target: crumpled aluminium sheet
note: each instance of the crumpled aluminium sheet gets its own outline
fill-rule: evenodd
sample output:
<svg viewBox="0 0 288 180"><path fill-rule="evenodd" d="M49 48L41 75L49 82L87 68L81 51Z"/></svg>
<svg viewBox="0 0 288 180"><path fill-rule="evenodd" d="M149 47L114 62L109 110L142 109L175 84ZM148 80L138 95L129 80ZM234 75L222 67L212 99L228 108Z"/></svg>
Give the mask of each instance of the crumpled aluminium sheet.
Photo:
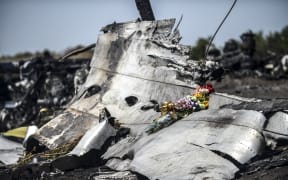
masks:
<svg viewBox="0 0 288 180"><path fill-rule="evenodd" d="M267 141L267 144L273 148L275 148L277 144L281 141L287 142L288 140L288 114L284 112L277 112L271 117L270 117L266 126L263 133Z"/></svg>
<svg viewBox="0 0 288 180"><path fill-rule="evenodd" d="M110 137L116 136L117 131L114 127L109 124L108 120L106 120L101 122L87 131L76 146L68 155L75 155L79 156L83 155L92 149L96 149L101 150L101 148L107 139Z"/></svg>
<svg viewBox="0 0 288 180"><path fill-rule="evenodd" d="M15 164L21 156L23 154L24 150L24 149L21 143L18 143L7 139L1 136L0 137L0 161L4 163L5 164Z"/></svg>
<svg viewBox="0 0 288 180"><path fill-rule="evenodd" d="M76 135L82 135L93 126L98 124L98 116L103 107L107 108L109 112L125 126L131 129L130 136L111 146L103 156L104 159L117 158L131 159L125 162L126 169L138 172L152 179L175 179L196 178L231 179L238 170L237 165L232 163L231 158L240 164L244 163L261 152L264 141L261 133L265 119L263 115L255 111L237 111L226 109L201 111L193 114L158 132L148 136L144 131L148 124L160 114L151 109L146 111L141 110L142 105L149 104L152 99L160 103L166 100L173 101L193 92L196 85L190 76L183 76L183 72L188 64L185 47L171 43L172 31L175 19L168 20L135 22L112 24L106 28L105 33L99 36L91 64L91 68L85 84L81 87L75 101L64 115L59 116L40 129L38 139L51 148L60 143L65 143L71 141L71 134L75 140ZM98 86L99 91L91 96L85 97L87 89ZM124 100L130 96L137 97L137 102L131 106ZM114 168L118 166L124 161L114 161ZM45 132L45 128L50 131Z"/></svg>
<svg viewBox="0 0 288 180"><path fill-rule="evenodd" d="M39 130L36 138L49 148L54 148L61 144L70 142L82 135L94 125L98 124L98 116L101 110L105 107L108 109L112 116L116 117L122 123L137 123L148 122L158 113L151 111L142 111L141 107L150 103L151 99L160 102L168 99L175 100L192 92L196 86L195 82L191 81L191 77L182 76L180 69L170 67L169 64L173 64L179 66L184 67L189 64L185 61L189 58L187 55L188 51L187 47L171 42L174 37L173 27L176 19L166 19L157 21L147 21L112 24L103 28L104 34L99 35L92 60L90 65L91 69L83 86L81 86L73 104L61 115L53 119ZM134 106L129 106L125 99L131 96L135 96L138 100ZM87 90L92 87L97 87L98 91L87 98ZM93 115L97 117L89 117Z"/></svg>
<svg viewBox="0 0 288 180"><path fill-rule="evenodd" d="M117 157L121 158L126 156L122 153L133 154L130 165L126 164L126 168L146 175L152 179L160 178L167 179L179 177L185 179L194 178L199 179L207 177L218 179L230 179L234 177L234 173L238 170L237 165L245 163L258 154L262 152L265 142L261 134L266 119L261 113L254 111L241 110L237 111L229 109L223 109L219 110L205 110L191 114L191 115L176 122L170 126L150 135L144 133L135 138L129 137L127 141L123 140L108 149L108 150L103 156L104 158ZM113 163L107 164L113 167L122 166L118 160L117 164ZM231 158L237 163L232 164ZM226 156L221 157L221 153ZM231 159L226 159L228 155Z"/></svg>

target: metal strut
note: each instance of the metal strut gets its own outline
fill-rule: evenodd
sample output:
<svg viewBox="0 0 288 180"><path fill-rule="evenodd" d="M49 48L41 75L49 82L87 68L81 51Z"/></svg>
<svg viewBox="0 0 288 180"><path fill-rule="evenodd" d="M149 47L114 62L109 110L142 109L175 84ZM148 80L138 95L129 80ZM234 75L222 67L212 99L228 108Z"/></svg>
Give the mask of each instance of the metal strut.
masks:
<svg viewBox="0 0 288 180"><path fill-rule="evenodd" d="M155 19L153 11L149 0L135 0L136 5L141 17L141 20L146 21L154 21Z"/></svg>

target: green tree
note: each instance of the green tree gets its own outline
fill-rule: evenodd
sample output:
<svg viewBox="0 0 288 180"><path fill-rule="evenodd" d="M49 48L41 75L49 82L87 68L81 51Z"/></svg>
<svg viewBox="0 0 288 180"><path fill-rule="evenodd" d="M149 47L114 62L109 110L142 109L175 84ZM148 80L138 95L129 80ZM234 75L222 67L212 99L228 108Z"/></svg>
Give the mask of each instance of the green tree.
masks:
<svg viewBox="0 0 288 180"><path fill-rule="evenodd" d="M268 49L278 54L282 54L280 55L287 54L288 52L288 26L287 26L283 28L281 32L275 32L271 33L266 37L267 49Z"/></svg>
<svg viewBox="0 0 288 180"><path fill-rule="evenodd" d="M205 54L206 47L209 43L209 38L199 38L197 41L197 42L195 46L191 48L190 54L190 58L194 60L198 60L202 58L204 58Z"/></svg>
<svg viewBox="0 0 288 180"><path fill-rule="evenodd" d="M18 53L13 57L16 59L21 59L30 58L34 55L32 53L27 51L28 52L22 52Z"/></svg>
<svg viewBox="0 0 288 180"><path fill-rule="evenodd" d="M260 31L256 33L255 34L255 40L256 44L255 42L256 45L255 50L256 48L255 56L258 57L264 57L266 54L267 50L267 46L265 36L264 38L263 33L264 32Z"/></svg>

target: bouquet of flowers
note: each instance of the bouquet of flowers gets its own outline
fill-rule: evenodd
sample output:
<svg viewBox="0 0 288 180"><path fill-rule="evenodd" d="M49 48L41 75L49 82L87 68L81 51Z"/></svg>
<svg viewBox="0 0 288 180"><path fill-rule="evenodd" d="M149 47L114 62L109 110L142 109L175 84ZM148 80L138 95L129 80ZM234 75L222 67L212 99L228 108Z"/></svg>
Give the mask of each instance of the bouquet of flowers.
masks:
<svg viewBox="0 0 288 180"><path fill-rule="evenodd" d="M209 96L214 90L211 84L209 84L198 87L192 95L189 95L180 99L175 102L168 101L163 103L162 104L160 108L161 114L161 116L153 121L153 122L146 130L147 133L150 134L170 125L176 121L185 117L194 112L206 109L208 108Z"/></svg>

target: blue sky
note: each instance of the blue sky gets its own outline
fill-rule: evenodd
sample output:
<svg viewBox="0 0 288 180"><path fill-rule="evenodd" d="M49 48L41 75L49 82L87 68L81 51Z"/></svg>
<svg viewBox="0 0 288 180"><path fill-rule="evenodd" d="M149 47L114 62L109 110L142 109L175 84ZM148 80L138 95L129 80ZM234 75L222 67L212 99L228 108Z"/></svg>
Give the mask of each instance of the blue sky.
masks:
<svg viewBox="0 0 288 180"><path fill-rule="evenodd" d="M122 22L133 20L139 17L134 0L0 0L0 55L11 55L18 52L31 51L42 51L44 48L59 52L67 48L80 44L87 45L96 41L100 28L115 21ZM234 0L151 0L156 19L173 18L179 19L183 13L183 20L180 26L180 32L183 38L181 44L193 45L199 37L206 37L212 35L230 7ZM288 25L288 0L238 0L238 2L215 39L216 46L222 46L224 42L230 38L238 38L241 33L250 29L254 31L262 30L266 35L270 32L281 30L286 25Z"/></svg>

